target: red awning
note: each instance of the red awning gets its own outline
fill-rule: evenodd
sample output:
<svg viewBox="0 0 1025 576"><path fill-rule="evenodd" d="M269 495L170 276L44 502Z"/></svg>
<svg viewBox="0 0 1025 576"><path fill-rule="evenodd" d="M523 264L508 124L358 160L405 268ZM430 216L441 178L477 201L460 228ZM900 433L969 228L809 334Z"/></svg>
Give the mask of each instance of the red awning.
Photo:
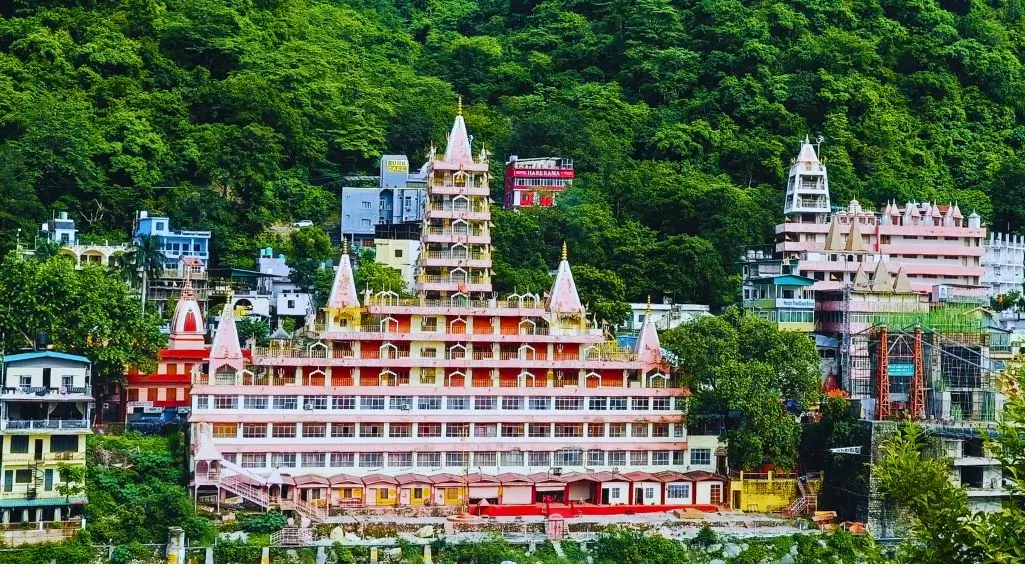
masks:
<svg viewBox="0 0 1025 576"><path fill-rule="evenodd" d="M641 471L635 471L626 474L625 476L632 482L662 482L659 478L649 473Z"/></svg>
<svg viewBox="0 0 1025 576"><path fill-rule="evenodd" d="M355 486L364 486L363 481L358 477L342 473L329 477L329 482L331 486L344 486L348 487Z"/></svg>
<svg viewBox="0 0 1025 576"><path fill-rule="evenodd" d="M528 477L524 475L515 473L502 473L497 478L502 485L528 485L533 484L533 481Z"/></svg>
<svg viewBox="0 0 1025 576"><path fill-rule="evenodd" d="M398 483L393 477L381 474L372 474L362 478L363 482L367 487L375 484L386 484L397 485Z"/></svg>
<svg viewBox="0 0 1025 576"><path fill-rule="evenodd" d="M395 477L396 482L401 485L414 484L432 484L431 479L426 476L421 474L409 473L397 475Z"/></svg>
<svg viewBox="0 0 1025 576"><path fill-rule="evenodd" d="M326 487L330 485L330 483L328 479L322 476L313 474L308 474L304 475L301 475L294 478L295 485L299 487L323 486Z"/></svg>
<svg viewBox="0 0 1025 576"><path fill-rule="evenodd" d="M455 487L464 486L466 481L462 478L446 473L441 473L429 477L430 482L436 486L443 487Z"/></svg>

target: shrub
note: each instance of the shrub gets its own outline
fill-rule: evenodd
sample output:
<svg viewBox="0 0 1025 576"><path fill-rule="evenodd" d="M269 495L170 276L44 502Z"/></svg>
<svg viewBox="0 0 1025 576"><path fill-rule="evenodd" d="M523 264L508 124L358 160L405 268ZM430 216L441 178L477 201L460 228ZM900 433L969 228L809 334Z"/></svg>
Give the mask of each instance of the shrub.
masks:
<svg viewBox="0 0 1025 576"><path fill-rule="evenodd" d="M154 550L137 542L128 543L115 546L111 553L110 564L138 564L157 563L157 556Z"/></svg>
<svg viewBox="0 0 1025 576"><path fill-rule="evenodd" d="M707 547L716 544L719 540L718 536L708 523L703 523L699 531L696 536L692 541L693 544L703 547Z"/></svg>
<svg viewBox="0 0 1025 576"><path fill-rule="evenodd" d="M257 534L270 534L278 531L285 527L287 523L286 517L280 511L269 511L264 513L246 516L238 521L238 524L245 532Z"/></svg>
<svg viewBox="0 0 1025 576"><path fill-rule="evenodd" d="M239 540L221 540L213 547L214 562L217 564L260 564L262 551L260 547L250 545Z"/></svg>

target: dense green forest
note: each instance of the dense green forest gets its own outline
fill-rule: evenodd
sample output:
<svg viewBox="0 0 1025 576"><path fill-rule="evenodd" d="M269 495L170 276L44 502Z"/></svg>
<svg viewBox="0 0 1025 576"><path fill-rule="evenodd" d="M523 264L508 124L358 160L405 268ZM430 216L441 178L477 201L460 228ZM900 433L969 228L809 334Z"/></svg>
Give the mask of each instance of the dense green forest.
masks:
<svg viewBox="0 0 1025 576"><path fill-rule="evenodd" d="M779 217L784 175L801 137L822 134L836 202L856 197L870 207L890 199L957 201L999 230L1025 231L1025 127L1018 126L1025 108L1021 55L1025 53L1023 0L603 0L16 0L0 6L0 250L10 250L18 227L29 233L54 210L69 210L92 239L126 239L135 209L167 213L181 226L213 229L215 264L247 266L261 245L274 245L269 226L304 218L335 227L343 175L374 172L379 153L406 153L417 166L432 142L442 142L461 94L469 129L498 158L552 154L573 157L579 177L558 209L528 213L495 212L498 289L543 291L565 239L586 301L613 320L623 312L616 302L663 296L721 306L737 298L736 262L741 245L765 241ZM499 196L501 162L494 163L495 197Z"/></svg>

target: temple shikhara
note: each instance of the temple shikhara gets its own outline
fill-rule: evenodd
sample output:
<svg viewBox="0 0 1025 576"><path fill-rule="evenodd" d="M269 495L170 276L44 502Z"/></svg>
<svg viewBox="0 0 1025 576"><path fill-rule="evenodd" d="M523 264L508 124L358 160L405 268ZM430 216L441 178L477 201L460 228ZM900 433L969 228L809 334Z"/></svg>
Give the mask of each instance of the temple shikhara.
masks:
<svg viewBox="0 0 1025 576"><path fill-rule="evenodd" d="M193 488L197 497L231 494L263 506L279 505L312 519L323 519L334 507L502 505L579 502L595 505L658 505L721 504L726 479L709 472L686 467L687 437L683 414L688 391L674 381L649 314L632 348L624 348L588 317L579 297L565 245L551 289L544 297L534 294L494 295L492 287L488 154L483 148L474 156L462 115L457 115L443 154L431 152L415 299L405 299L393 292L358 292L349 255L344 248L326 305L313 323L293 334L275 333L268 348L241 349L231 309L223 311L203 373L195 374L192 390Z"/></svg>

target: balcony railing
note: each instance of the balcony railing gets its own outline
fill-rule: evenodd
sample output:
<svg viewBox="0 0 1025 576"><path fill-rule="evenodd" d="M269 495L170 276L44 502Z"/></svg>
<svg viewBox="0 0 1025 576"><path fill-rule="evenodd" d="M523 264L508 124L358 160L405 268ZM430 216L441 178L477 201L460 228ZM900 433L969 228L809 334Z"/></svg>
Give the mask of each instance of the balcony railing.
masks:
<svg viewBox="0 0 1025 576"><path fill-rule="evenodd" d="M48 388L40 386L21 386L14 388L3 388L0 393L8 395L22 395L44 397L48 396L75 395L92 395L91 386Z"/></svg>
<svg viewBox="0 0 1025 576"><path fill-rule="evenodd" d="M7 420L2 422L4 428L8 430L75 430L88 429L88 422L85 420Z"/></svg>

